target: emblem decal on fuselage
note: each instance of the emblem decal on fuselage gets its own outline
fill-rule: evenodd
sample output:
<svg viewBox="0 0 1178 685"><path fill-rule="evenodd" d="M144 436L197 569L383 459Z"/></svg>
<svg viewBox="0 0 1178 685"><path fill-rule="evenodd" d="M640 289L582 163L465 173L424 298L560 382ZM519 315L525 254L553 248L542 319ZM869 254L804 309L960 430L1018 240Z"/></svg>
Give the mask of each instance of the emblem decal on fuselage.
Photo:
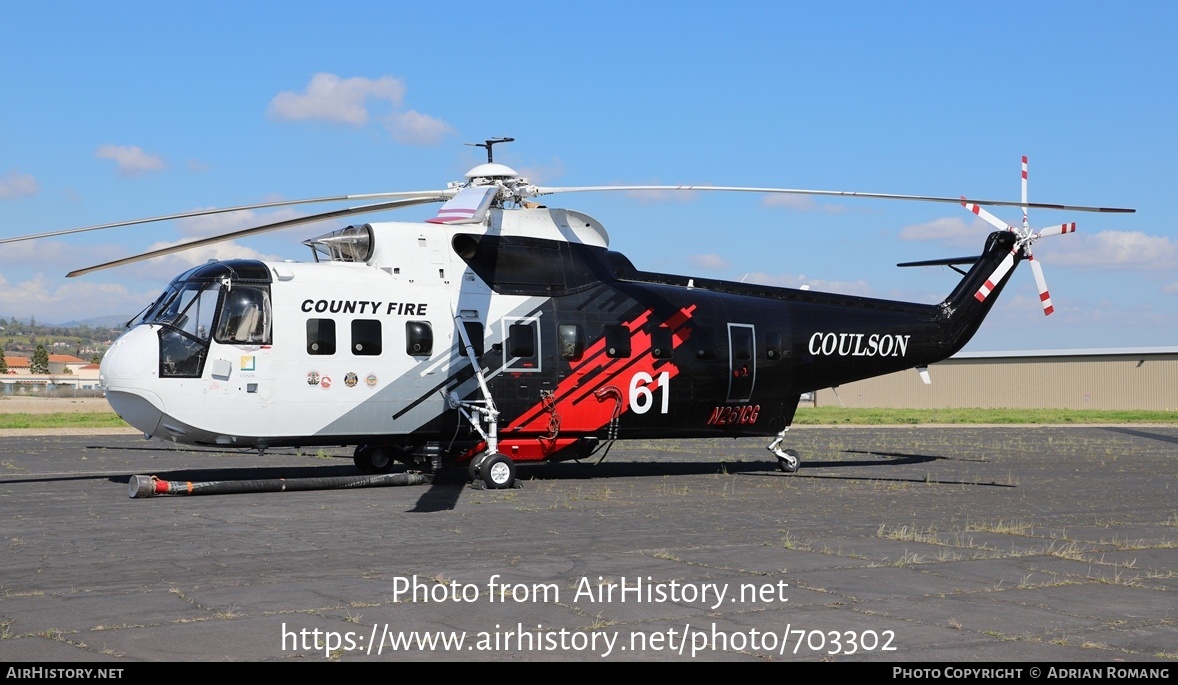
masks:
<svg viewBox="0 0 1178 685"><path fill-rule="evenodd" d="M891 334L837 333L816 332L809 338L808 351L813 356L879 356L906 357L910 335Z"/></svg>

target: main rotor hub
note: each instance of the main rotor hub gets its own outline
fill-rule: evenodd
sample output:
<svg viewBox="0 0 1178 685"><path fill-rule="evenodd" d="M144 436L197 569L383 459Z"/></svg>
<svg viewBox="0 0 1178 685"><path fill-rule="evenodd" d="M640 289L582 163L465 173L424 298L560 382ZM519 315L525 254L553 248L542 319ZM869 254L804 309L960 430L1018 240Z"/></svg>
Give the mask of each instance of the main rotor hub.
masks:
<svg viewBox="0 0 1178 685"><path fill-rule="evenodd" d="M490 180L514 179L518 177L518 173L513 169L505 165L497 163L490 162L481 164L471 169L465 174L465 178L473 181L480 178Z"/></svg>

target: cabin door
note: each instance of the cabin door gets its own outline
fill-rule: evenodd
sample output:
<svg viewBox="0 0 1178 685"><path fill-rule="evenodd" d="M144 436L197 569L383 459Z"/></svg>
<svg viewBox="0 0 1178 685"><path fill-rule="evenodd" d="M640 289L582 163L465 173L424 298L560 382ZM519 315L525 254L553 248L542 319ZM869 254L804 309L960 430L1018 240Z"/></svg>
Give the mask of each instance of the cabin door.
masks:
<svg viewBox="0 0 1178 685"><path fill-rule="evenodd" d="M746 403L751 399L755 382L756 368L755 327L750 324L739 324L729 323L728 327L729 357L730 364L729 373L729 386L727 403Z"/></svg>

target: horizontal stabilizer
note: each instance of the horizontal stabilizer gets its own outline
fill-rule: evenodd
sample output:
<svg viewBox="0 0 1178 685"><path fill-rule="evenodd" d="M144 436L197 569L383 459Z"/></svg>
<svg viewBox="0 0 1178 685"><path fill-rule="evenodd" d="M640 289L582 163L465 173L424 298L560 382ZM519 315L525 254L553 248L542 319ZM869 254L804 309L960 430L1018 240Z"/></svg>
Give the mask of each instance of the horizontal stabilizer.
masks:
<svg viewBox="0 0 1178 685"><path fill-rule="evenodd" d="M901 263L897 264L898 267L938 266L971 265L977 262L981 257L981 255L976 256L948 258Z"/></svg>

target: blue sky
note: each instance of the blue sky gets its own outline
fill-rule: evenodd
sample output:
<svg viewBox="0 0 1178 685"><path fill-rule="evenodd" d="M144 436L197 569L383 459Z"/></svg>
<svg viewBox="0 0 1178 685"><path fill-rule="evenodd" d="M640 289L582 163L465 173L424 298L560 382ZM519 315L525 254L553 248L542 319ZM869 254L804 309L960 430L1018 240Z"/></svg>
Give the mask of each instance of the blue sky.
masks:
<svg viewBox="0 0 1178 685"><path fill-rule="evenodd" d="M1030 212L1032 227L1076 220L1079 232L1036 242L1057 312L1043 317L1029 268L1021 267L968 350L989 350L1178 345L1178 231L1171 207L1178 155L1178 54L1172 49L1178 5L1090 3L764 3L602 2L566 8L563 3L300 3L50 3L5 3L0 56L0 235L9 236L222 206L329 195L440 188L480 161L482 150L462 145L492 136L514 136L496 157L542 185L679 184L747 185L1018 199L1020 155L1030 156L1030 200L1137 208L1136 215ZM639 268L927 302L940 301L958 278L945 268L897 269L895 262L978 253L989 229L959 206L870 200L767 200L757 195L570 194L547 201L593 214ZM73 279L66 272L178 240L310 212L301 208L127 228L0 246L0 314L56 322L139 311L177 273L212 256L310 257L300 241L344 224L304 227ZM364 218L414 220L433 215L424 207ZM1012 224L1022 220L1017 208L995 208L993 213Z"/></svg>

